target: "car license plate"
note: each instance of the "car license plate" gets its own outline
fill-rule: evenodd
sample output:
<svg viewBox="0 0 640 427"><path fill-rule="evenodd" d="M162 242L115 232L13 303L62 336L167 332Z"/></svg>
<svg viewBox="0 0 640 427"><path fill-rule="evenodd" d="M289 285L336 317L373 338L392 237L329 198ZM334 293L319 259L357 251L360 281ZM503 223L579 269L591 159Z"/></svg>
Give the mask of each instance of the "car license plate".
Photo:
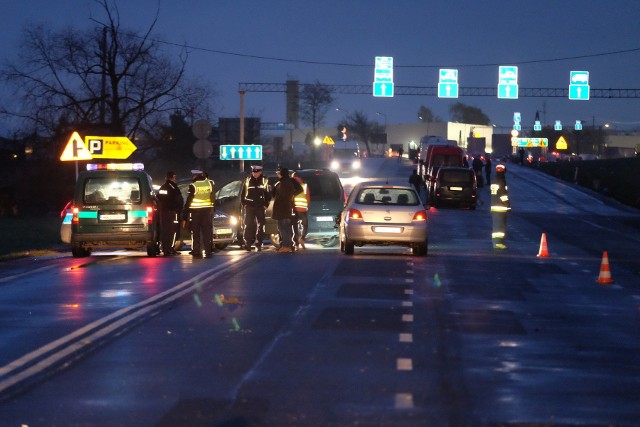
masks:
<svg viewBox="0 0 640 427"><path fill-rule="evenodd" d="M377 233L400 233L402 232L402 228L400 227L373 227L373 231Z"/></svg>
<svg viewBox="0 0 640 427"><path fill-rule="evenodd" d="M452 191L461 191L464 189L461 187L455 186L451 186L448 188Z"/></svg>
<svg viewBox="0 0 640 427"><path fill-rule="evenodd" d="M218 228L220 229L216 229L215 232L216 235L225 234L230 234L232 233L232 229L230 228Z"/></svg>
<svg viewBox="0 0 640 427"><path fill-rule="evenodd" d="M126 219L126 213L100 213L99 218L100 221L125 221Z"/></svg>
<svg viewBox="0 0 640 427"><path fill-rule="evenodd" d="M318 216L317 218L316 216L316 221L320 222L329 221L334 221L334 218L331 216Z"/></svg>

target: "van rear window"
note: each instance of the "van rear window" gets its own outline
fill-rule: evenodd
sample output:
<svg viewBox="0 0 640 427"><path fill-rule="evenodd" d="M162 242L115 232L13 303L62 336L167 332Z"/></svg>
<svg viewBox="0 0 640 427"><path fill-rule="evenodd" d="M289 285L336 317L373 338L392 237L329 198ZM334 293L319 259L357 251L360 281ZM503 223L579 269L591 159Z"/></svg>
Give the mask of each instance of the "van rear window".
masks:
<svg viewBox="0 0 640 427"><path fill-rule="evenodd" d="M442 154L436 154L433 157L432 165L440 167L445 166L462 166L461 161L460 155Z"/></svg>
<svg viewBox="0 0 640 427"><path fill-rule="evenodd" d="M338 178L334 179L330 176L314 175L309 174L301 176L302 180L307 184L308 184L311 200L342 200L343 195Z"/></svg>
<svg viewBox="0 0 640 427"><path fill-rule="evenodd" d="M83 198L85 204L141 204L141 188L139 180L134 177L121 177L116 179L112 178L90 178L85 182Z"/></svg>
<svg viewBox="0 0 640 427"><path fill-rule="evenodd" d="M470 170L442 170L441 168L440 177L441 182L454 183L463 183L471 181L472 178Z"/></svg>

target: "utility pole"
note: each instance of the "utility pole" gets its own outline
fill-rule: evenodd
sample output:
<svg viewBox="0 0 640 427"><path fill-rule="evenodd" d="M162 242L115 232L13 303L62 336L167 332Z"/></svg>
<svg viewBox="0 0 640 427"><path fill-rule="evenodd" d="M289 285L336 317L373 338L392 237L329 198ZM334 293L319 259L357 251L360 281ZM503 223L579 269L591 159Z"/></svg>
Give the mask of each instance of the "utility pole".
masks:
<svg viewBox="0 0 640 427"><path fill-rule="evenodd" d="M104 128L105 121L105 117L106 87L106 59L107 51L106 53L107 35L107 27L103 27L101 46L101 66L102 70L101 75L101 96L99 106L99 115L100 125Z"/></svg>

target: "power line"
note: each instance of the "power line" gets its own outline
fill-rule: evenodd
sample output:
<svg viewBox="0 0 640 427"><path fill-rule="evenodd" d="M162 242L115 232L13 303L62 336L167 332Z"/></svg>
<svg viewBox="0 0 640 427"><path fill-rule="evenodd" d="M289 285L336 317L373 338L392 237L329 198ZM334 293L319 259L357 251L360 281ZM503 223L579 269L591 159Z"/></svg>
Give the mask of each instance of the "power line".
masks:
<svg viewBox="0 0 640 427"><path fill-rule="evenodd" d="M636 52L640 52L640 47L627 49L595 53L589 54L551 58L520 61L508 61L488 63L455 64L409 65L394 64L394 68L420 68L425 69L449 67L456 67L465 68L498 66L507 63L511 65L518 65L540 63L558 62L571 60L618 55ZM196 46L185 44L180 44L159 39L148 39L158 43L178 47L195 51L200 51L222 55L270 61L293 63L312 65L321 65L347 67L372 67L371 63L364 64L320 61L307 60L257 55L234 52ZM131 33L132 36L141 37L135 34Z"/></svg>

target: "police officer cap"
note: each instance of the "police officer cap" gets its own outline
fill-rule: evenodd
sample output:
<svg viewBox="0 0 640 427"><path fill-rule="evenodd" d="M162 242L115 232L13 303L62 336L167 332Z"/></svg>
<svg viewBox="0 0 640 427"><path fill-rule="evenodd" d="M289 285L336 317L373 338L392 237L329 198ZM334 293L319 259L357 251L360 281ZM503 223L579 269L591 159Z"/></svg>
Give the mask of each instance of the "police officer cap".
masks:
<svg viewBox="0 0 640 427"><path fill-rule="evenodd" d="M191 169L191 174L194 175L199 175L203 173L203 171L198 169L193 169L192 171Z"/></svg>
<svg viewBox="0 0 640 427"><path fill-rule="evenodd" d="M506 169L505 165L499 164L496 167L496 172L505 172L506 170Z"/></svg>
<svg viewBox="0 0 640 427"><path fill-rule="evenodd" d="M253 164L255 165L251 165L251 169L254 171L260 171L264 168L263 167L262 165Z"/></svg>

